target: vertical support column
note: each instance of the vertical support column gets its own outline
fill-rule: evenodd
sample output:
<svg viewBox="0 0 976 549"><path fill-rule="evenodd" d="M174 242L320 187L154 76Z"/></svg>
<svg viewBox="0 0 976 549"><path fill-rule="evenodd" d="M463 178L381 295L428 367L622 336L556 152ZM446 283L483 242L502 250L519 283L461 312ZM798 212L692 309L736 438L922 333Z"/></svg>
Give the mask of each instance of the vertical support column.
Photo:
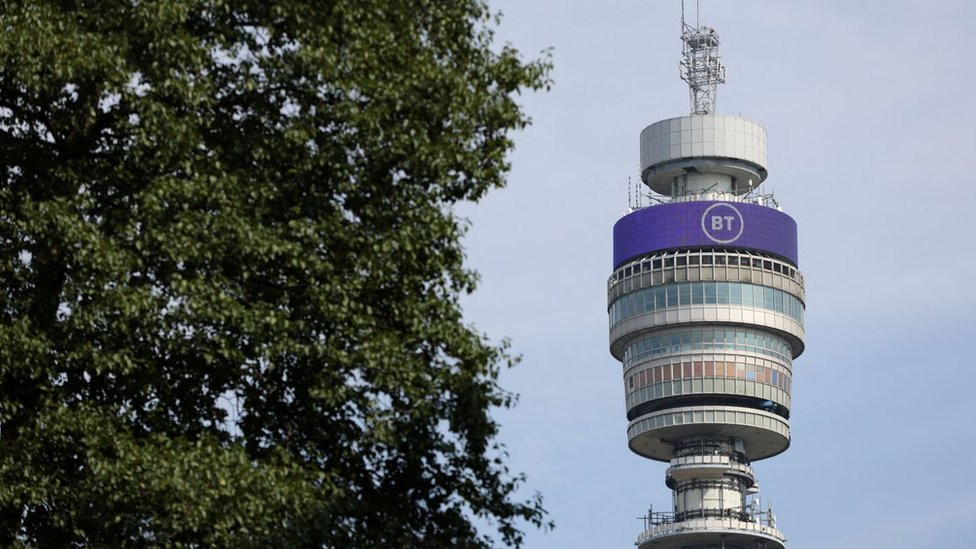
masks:
<svg viewBox="0 0 976 549"><path fill-rule="evenodd" d="M666 484L673 490L674 514L676 522L699 518L736 518L742 520L749 520L745 507L745 499L748 491L755 483L755 477L744 453L742 442L734 439L719 439L695 438L681 441L675 445L674 457L668 470Z"/></svg>

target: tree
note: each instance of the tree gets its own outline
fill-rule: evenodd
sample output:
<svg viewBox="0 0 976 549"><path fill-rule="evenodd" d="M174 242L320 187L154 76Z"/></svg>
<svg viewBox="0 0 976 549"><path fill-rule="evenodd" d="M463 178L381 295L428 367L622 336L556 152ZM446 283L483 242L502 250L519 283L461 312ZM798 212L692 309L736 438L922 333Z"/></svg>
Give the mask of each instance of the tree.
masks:
<svg viewBox="0 0 976 549"><path fill-rule="evenodd" d="M528 123L516 100L522 90L548 87L548 62L522 60L516 50L493 44L494 18L482 0L336 0L312 2L249 0L40 0L5 3L0 12L0 281L0 544L33 546L479 546L520 544L524 525L547 525L540 498L519 496L523 477L508 470L490 410L514 404L497 382L498 372L515 361L504 344L493 343L462 321L458 298L474 289L477 275L463 266L463 221L451 213L451 204L475 200L504 183L511 131Z"/></svg>

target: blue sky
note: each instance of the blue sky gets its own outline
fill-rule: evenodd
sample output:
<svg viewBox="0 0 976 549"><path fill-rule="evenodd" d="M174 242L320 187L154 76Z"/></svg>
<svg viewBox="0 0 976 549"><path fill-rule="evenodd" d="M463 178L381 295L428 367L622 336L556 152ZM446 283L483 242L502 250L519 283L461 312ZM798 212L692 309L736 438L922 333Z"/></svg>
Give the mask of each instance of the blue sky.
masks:
<svg viewBox="0 0 976 549"><path fill-rule="evenodd" d="M799 224L800 266L807 281L807 351L794 362L792 446L785 454L755 464L765 501L771 500L791 549L873 545L895 549L969 547L976 499L970 462L976 451L976 416L972 408L976 363L969 345L976 334L976 170L976 57L972 45L976 8L973 2L702 0L703 21L719 31L729 82L718 91L718 113L743 115L767 126L770 176L764 185ZM627 177L637 178L639 131L654 121L688 113L687 89L678 76L680 1L674 0L593 2L492 0L504 15L497 35L529 55L553 47L554 89L521 98L534 124L517 135L508 187L458 211L473 223L466 240L469 264L483 275L479 290L464 301L466 319L495 339L509 336L524 362L502 376L503 386L522 395L517 409L498 413L511 467L528 475L527 491L541 491L557 529L529 532L527 548L631 548L649 503L662 510L671 504L662 464L645 460L628 451L621 368L608 352L605 283L611 268L611 226L627 207Z"/></svg>

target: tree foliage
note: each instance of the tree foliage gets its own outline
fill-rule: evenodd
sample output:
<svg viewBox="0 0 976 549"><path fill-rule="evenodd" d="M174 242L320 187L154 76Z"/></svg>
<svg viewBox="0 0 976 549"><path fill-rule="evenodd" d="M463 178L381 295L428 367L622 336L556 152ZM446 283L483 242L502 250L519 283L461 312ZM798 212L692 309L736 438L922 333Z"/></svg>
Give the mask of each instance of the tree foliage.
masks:
<svg viewBox="0 0 976 549"><path fill-rule="evenodd" d="M521 476L508 472L489 410L513 404L495 380L512 356L462 321L458 297L473 290L477 276L463 266L463 222L450 212L452 203L475 200L504 183L511 132L528 122L516 101L519 91L548 86L548 66L493 43L493 18L481 0L332 0L317 2L246 0L6 0L0 8L0 328L0 544L38 546L480 546L520 543L522 524L545 524L540 498L520 499Z"/></svg>

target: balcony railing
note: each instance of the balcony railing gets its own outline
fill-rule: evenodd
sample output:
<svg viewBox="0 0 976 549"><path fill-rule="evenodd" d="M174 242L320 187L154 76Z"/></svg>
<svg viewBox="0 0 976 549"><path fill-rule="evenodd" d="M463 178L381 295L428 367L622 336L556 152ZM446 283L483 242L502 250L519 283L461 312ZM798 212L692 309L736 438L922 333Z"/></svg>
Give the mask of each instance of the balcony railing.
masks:
<svg viewBox="0 0 976 549"><path fill-rule="evenodd" d="M736 517L721 517L686 520L678 522L666 522L658 524L653 524L638 536L635 545L639 545L655 537L677 534L685 532L706 531L728 531L759 534L783 542L787 541L784 534L774 527L756 522L743 521Z"/></svg>

